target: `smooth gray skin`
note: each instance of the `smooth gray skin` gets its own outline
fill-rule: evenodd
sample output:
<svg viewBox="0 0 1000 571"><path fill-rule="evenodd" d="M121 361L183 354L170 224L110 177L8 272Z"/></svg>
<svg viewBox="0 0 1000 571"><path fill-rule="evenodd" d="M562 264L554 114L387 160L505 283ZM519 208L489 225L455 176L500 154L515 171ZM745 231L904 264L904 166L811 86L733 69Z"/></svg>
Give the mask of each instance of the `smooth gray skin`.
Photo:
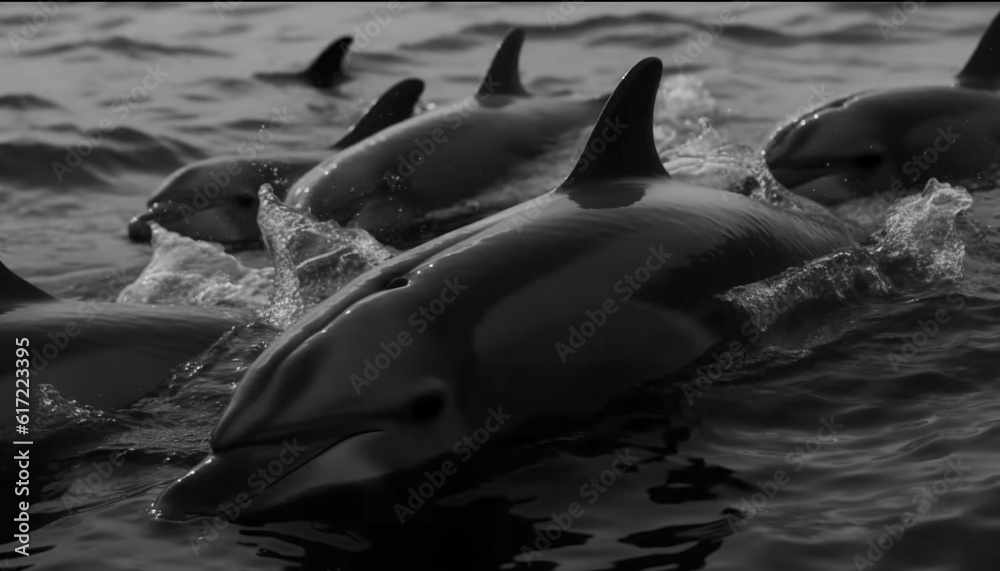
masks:
<svg viewBox="0 0 1000 571"><path fill-rule="evenodd" d="M454 451L464 437L496 416L508 415L502 431L530 419L556 414L600 411L610 400L642 382L672 374L738 329L740 321L714 295L762 279L850 243L840 231L740 195L691 186L671 180L658 160L652 135L652 113L663 64L651 57L634 66L610 99L600 123L618 118L632 126L592 161L583 158L567 182L552 192L424 244L363 275L286 330L249 369L213 433L211 456L161 494L154 507L169 517L213 513L232 494L248 492L253 498L241 515L261 515L341 486L378 482L384 476ZM247 488L247 475L278 457L290 462L276 482L257 495ZM606 314L592 334L567 354L572 330L600 310ZM375 378L364 377L366 364L382 352L392 356ZM636 269L648 269L645 284Z"/></svg>
<svg viewBox="0 0 1000 571"><path fill-rule="evenodd" d="M524 37L523 30L513 29L501 43L477 95L403 121L320 163L292 186L285 201L288 206L305 210L319 220L334 220L345 226L349 221L371 233L378 241L398 247L409 247L433 237L435 230L420 226L423 214L475 199L514 168L575 141L569 135L593 125L607 97L590 98L530 96L519 81L518 60Z"/></svg>
<svg viewBox="0 0 1000 571"><path fill-rule="evenodd" d="M870 91L839 98L811 111L777 131L764 147L763 155L775 179L793 192L827 205L876 194L888 200L923 189L930 178L976 190L996 188L1000 181L1000 94L997 90L1000 73L1000 15L991 24L953 86L925 87Z"/></svg>
<svg viewBox="0 0 1000 571"><path fill-rule="evenodd" d="M565 136L593 124L604 100L495 95L486 99L474 96L400 123L357 145L322 162L293 184L285 200L286 205L304 210L320 220L334 220L343 225L350 222L368 231L382 243L405 246L410 237L402 232L428 212L474 199L515 167L555 149ZM427 158L412 171L401 165L401 157L417 156L416 152ZM425 148L435 147L430 153L422 153L415 141L423 142Z"/></svg>
<svg viewBox="0 0 1000 571"><path fill-rule="evenodd" d="M792 192L826 205L836 204L850 199L881 194L891 198L923 189L930 178L975 190L995 188L1000 178L1000 96L992 91L939 87L901 89L861 94L834 102L778 133L765 149L765 159L774 177Z"/></svg>
<svg viewBox="0 0 1000 571"><path fill-rule="evenodd" d="M0 333L12 342L11 358L0 364L0 381L13 390L17 379L29 378L28 388L21 382L17 388L37 389L39 384L52 384L64 398L75 400L78 404L108 410L124 407L155 389L171 369L206 349L224 333L241 322L233 316L204 308L160 307L64 300L55 298L34 288L3 267L0 274ZM9 426L14 422L14 409L7 407L0 417L0 425ZM16 361L15 344L28 350L26 362ZM31 370L28 374L16 372L26 366ZM34 395L29 402L36 403Z"/></svg>

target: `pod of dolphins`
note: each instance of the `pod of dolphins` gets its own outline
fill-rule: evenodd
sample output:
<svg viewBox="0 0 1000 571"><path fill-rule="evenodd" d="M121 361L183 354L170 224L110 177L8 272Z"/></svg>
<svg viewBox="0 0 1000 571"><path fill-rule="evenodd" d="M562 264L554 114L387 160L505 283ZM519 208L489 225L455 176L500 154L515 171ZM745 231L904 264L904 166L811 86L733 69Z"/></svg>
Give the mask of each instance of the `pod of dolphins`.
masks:
<svg viewBox="0 0 1000 571"><path fill-rule="evenodd" d="M245 246L259 242L257 190L267 182L287 205L319 219L357 226L404 252L355 279L284 331L249 368L212 434L209 457L163 491L153 507L167 518L212 515L243 491L248 476L277 457L287 468L254 495L239 517L262 517L344 487L378 486L392 476L450 453L452 446L501 409L510 416L504 428L555 415L599 412L610 399L644 382L668 377L735 335L742 320L717 294L773 276L852 243L840 229L739 194L685 184L672 179L659 160L653 138L654 107L663 70L659 58L646 58L634 65L608 97L532 96L521 85L517 64L525 33L516 28L503 39L477 92L464 100L413 116L425 84L412 78L391 87L333 148L312 153L217 157L190 165L169 176L128 228L133 240L149 240L151 221L189 237ZM993 120L1000 116L1000 26L995 19L952 86L866 91L829 102L777 130L762 150L774 178L792 192L827 206L887 191L896 196L920 190L931 177L975 190L995 188L1000 168L999 130ZM191 309L104 304L43 367L33 363L37 382L52 384L65 396L98 408L121 408L153 390L169 369L200 352L239 322L231 315ZM449 225L427 223L426 213L478 198L527 162L576 141L567 134L592 129L584 151L568 178L555 189L533 189L531 199L498 212L483 211ZM69 318L74 303L49 296L0 265L0 329L42 347ZM301 76L317 87L334 86L348 40L341 39ZM193 199L223 171L230 176L215 196L196 207ZM569 331L590 319L592 334L575 343ZM432 145L410 161L416 140Z"/></svg>

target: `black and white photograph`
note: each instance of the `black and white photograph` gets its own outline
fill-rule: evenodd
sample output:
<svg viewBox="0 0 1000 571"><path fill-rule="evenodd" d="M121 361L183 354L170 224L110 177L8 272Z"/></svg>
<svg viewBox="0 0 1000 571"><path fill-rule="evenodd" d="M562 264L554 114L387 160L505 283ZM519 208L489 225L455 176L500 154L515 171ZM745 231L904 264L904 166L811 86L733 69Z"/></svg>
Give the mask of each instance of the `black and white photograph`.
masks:
<svg viewBox="0 0 1000 571"><path fill-rule="evenodd" d="M83 3L51 0L0 4L0 414L1 571L391 571L1000 571L1000 3L863 2L215 2Z"/></svg>

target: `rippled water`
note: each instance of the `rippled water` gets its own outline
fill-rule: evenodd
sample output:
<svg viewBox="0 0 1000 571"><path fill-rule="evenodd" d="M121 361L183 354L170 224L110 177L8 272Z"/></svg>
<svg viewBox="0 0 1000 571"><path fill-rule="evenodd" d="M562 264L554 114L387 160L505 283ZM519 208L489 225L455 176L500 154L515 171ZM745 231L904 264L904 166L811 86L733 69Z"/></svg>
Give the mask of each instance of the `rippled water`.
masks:
<svg viewBox="0 0 1000 571"><path fill-rule="evenodd" d="M9 562L41 569L383 569L408 567L586 569L865 569L992 570L1000 568L1000 280L1000 190L975 194L973 206L956 217L925 207L922 221L941 220L941 229L905 226L922 207L916 204L889 224L863 257L824 261L828 277L857 276L866 287L835 286L837 294L791 312L749 343L740 361L708 360L686 374L614 404L598 419L566 420L543 441L523 434L476 455L402 526L390 506L408 495L355 509L330 501L309 521L249 525L157 522L147 510L160 489L204 457L208 437L241 374L276 334L270 326L249 326L182 368L159 393L113 415L84 410L51 396L49 418L61 420L33 448L32 557ZM723 5L607 5L583 3L559 21L559 5L407 5L349 62L350 81L325 92L257 73L297 71L334 38L370 21L373 6L240 4L220 16L212 5L67 5L15 53L8 41L0 49L5 74L0 93L0 236L4 263L54 293L67 297L96 297L116 272L139 273L153 250L126 241L125 225L163 176L191 160L235 152L280 110L293 119L268 145L268 151L316 149L334 142L374 96L405 76L425 79L427 103L446 103L473 92L499 37L513 24L528 29L521 74L529 91L604 93L642 56L660 56L667 70L659 137L668 166L694 179L719 180L746 167L747 147L757 150L778 121L817 99L875 86L942 84L961 68L996 8L976 5L923 5L886 41L877 22L892 17L891 5L735 5L736 20L677 76L673 58ZM67 163L67 149L107 118L115 128L59 181L52 162ZM882 206L862 201L835 210L843 220L882 227ZM123 117L121 98L158 68L163 79ZM0 5L0 30L16 31L38 6ZM626 474L607 472L620 452L632 464ZM555 181L565 165L554 161L541 175ZM790 288L810 277L782 276L790 281L765 287ZM267 266L258 255L247 255L248 265Z"/></svg>

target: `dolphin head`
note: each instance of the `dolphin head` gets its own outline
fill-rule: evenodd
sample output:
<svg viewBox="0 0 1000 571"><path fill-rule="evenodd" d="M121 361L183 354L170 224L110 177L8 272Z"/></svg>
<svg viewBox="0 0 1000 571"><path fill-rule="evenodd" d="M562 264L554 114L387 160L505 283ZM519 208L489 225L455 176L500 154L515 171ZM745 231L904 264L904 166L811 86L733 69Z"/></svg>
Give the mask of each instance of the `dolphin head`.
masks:
<svg viewBox="0 0 1000 571"><path fill-rule="evenodd" d="M467 431L456 381L463 365L455 362L454 349L429 334L419 335L410 322L431 291L398 277L390 282L391 290L365 283L366 291L334 296L277 339L246 373L212 436L210 457L164 491L154 506L167 517L213 514L241 493L250 497L242 513L255 514L304 500L339 487L361 486L449 452Z"/></svg>
<svg viewBox="0 0 1000 571"><path fill-rule="evenodd" d="M762 152L774 178L793 192L827 205L855 198L887 193L897 196L922 189L930 178L961 184L983 179L991 174L998 145L996 116L1000 106L992 92L948 87L925 87L864 93L837 99L778 130Z"/></svg>
<svg viewBox="0 0 1000 571"><path fill-rule="evenodd" d="M128 231L130 238L136 241L149 241L152 233L148 222L155 221L166 229L197 240L208 240L228 244L251 243L260 240L260 231L256 221L259 206L257 192L262 183L270 183L279 196L283 196L289 183L316 164L321 158L292 156L250 160L243 156L210 158L184 167L168 176L148 202L148 210L130 220Z"/></svg>
<svg viewBox="0 0 1000 571"><path fill-rule="evenodd" d="M806 114L778 131L765 147L763 154L766 162L775 179L792 191L823 204L831 204L888 189L894 177L900 174L895 162L889 133L869 111L855 106L845 106L852 98L841 98Z"/></svg>

